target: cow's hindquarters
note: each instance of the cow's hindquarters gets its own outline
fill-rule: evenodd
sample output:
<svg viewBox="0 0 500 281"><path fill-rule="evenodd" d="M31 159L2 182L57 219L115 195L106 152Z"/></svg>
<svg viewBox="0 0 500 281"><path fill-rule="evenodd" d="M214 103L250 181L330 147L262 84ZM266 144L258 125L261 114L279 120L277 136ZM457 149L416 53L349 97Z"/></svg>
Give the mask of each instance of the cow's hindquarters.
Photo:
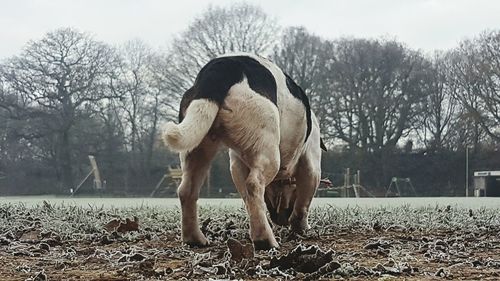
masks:
<svg viewBox="0 0 500 281"><path fill-rule="evenodd" d="M215 130L225 132L221 135L221 139L231 150L230 154L231 160L231 171L235 184L245 203L250 219L250 235L256 249L266 249L278 246L267 219L264 197L265 188L275 177L279 169L280 159L279 144L280 140L279 125L279 114L276 106L266 98L254 92L244 80L231 88L223 106L220 111L215 124Z"/></svg>

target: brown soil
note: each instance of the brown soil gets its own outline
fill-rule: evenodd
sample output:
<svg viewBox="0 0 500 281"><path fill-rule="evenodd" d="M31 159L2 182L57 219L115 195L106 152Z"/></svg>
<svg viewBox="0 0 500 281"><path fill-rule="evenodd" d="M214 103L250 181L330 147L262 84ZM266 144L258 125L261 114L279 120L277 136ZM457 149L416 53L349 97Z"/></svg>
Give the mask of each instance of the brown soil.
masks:
<svg viewBox="0 0 500 281"><path fill-rule="evenodd" d="M442 279L465 280L500 280L500 238L498 226L453 230L447 229L419 230L409 227L398 226L384 227L375 223L371 229L352 226L338 227L323 231L314 228L303 236L294 235L282 228L274 230L280 240L281 249L253 252L246 234L247 230L237 227L232 223L218 224L209 219L204 221L203 230L213 242L211 246L203 248L190 248L179 241L177 226L168 229L144 227L139 220L138 227L119 231L115 228L104 230L106 224L101 225L102 229L95 230L89 229L83 235L71 235L75 231L63 230L59 233L48 229L45 220L36 219L18 218L20 222L26 219L22 227L0 233L0 280L194 280L223 279L266 280L286 279L303 280L325 280L347 278L354 280L437 280Z"/></svg>

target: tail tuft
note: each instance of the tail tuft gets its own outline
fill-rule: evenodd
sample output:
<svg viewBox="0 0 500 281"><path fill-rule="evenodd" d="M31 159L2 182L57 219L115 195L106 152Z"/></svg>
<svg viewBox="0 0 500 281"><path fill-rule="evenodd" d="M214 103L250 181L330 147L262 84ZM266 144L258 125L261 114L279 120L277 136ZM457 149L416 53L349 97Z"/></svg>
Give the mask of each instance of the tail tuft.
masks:
<svg viewBox="0 0 500 281"><path fill-rule="evenodd" d="M165 131L163 135L163 139L166 145L171 149L175 151L182 151L182 145L180 142L182 139L182 134L180 130L179 131L179 126L177 125L173 122L168 122L165 126Z"/></svg>
<svg viewBox="0 0 500 281"><path fill-rule="evenodd" d="M219 107L215 102L205 99L196 99L191 102L186 111L185 117L181 123L177 124L170 122L166 124L163 135L163 139L166 145L172 150L178 152L191 150L197 147L202 141L210 129L218 113Z"/></svg>

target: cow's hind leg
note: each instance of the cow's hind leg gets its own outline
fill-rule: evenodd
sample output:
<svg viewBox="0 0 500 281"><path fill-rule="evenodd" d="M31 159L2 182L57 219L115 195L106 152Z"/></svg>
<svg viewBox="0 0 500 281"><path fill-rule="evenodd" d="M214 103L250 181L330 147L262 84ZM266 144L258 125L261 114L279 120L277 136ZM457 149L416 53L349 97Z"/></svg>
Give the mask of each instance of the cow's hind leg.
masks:
<svg viewBox="0 0 500 281"><path fill-rule="evenodd" d="M275 239L270 226L267 220L264 198L265 187L268 183L274 177L273 172L277 171L278 165L276 159L270 161L270 159L261 159L253 163L251 169L241 160L238 154L231 150L230 153L230 168L233 181L245 204L250 218L250 235L256 249L267 249L279 246Z"/></svg>
<svg viewBox="0 0 500 281"><path fill-rule="evenodd" d="M197 202L201 187L208 174L211 161L217 152L218 142L205 138L203 142L196 148L192 151L188 152L183 152L180 154L182 170L183 174L181 183L178 189L178 195L180 199L182 212L182 240L187 244L193 246L204 246L208 245L208 241L199 228L197 212Z"/></svg>
<svg viewBox="0 0 500 281"><path fill-rule="evenodd" d="M277 151L271 154L275 158L271 159L267 156L261 155L256 155L255 160L246 165L237 153L232 150L230 152L231 165L230 163L231 174L236 187L244 202L250 218L250 235L256 249L261 250L279 246L272 232L272 230L267 220L266 209L264 198L265 188L275 176L278 170L278 166L279 160Z"/></svg>
<svg viewBox="0 0 500 281"><path fill-rule="evenodd" d="M275 148L256 155L255 160L249 166L249 174L245 181L246 189L246 206L250 219L250 235L256 249L260 250L265 249L275 248L279 246L274 236L270 225L267 219L266 208L264 197L265 189L275 177L279 168L279 151L277 147Z"/></svg>
<svg viewBox="0 0 500 281"><path fill-rule="evenodd" d="M246 204L247 197L246 186L246 180L249 174L249 169L240 158L240 157L234 150L230 149L229 151L230 161L230 170L233 181L240 195L245 203Z"/></svg>
<svg viewBox="0 0 500 281"><path fill-rule="evenodd" d="M292 231L299 233L301 233L309 228L308 221L308 215L310 204L317 188L319 185L321 173L320 168L320 161L316 161L307 155L304 155L299 161L296 174L296 189L297 197L294 204L294 208L289 220Z"/></svg>

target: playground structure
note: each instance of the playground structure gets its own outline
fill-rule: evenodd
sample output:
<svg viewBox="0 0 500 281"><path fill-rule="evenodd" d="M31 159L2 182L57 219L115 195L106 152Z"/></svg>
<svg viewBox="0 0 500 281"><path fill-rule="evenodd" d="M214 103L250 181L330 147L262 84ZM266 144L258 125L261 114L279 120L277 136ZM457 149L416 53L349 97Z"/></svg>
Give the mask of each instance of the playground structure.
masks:
<svg viewBox="0 0 500 281"><path fill-rule="evenodd" d="M321 179L317 194L318 197L326 196L330 196L329 193L333 194L338 197L375 197L373 194L361 185L360 174L359 169L355 174L351 174L350 169L348 167L343 175L344 182L342 186L335 187L328 178ZM158 182L153 190L150 194L150 197L158 197L167 192L172 191L169 193L175 194L176 188L180 184L182 177L182 172L181 168L168 167L167 171L163 177ZM208 177L205 182L208 197L210 194L210 180ZM168 181L168 186L163 184Z"/></svg>
<svg viewBox="0 0 500 281"><path fill-rule="evenodd" d="M94 175L93 188L95 190L99 192L103 190L105 188L106 182L101 180L101 175L95 158L92 154L88 156L91 166L91 170L78 185L75 189L71 188L70 191L71 197L72 197L78 192L85 182L89 179L91 175Z"/></svg>
<svg viewBox="0 0 500 281"><path fill-rule="evenodd" d="M180 183L182 178L182 169L180 168L174 168L169 166L166 173L163 176L150 194L150 197L155 197L155 196L163 191L164 192L169 190L173 190L174 193L177 187ZM162 189L162 185L166 179L169 179L170 184L163 188Z"/></svg>
<svg viewBox="0 0 500 281"><path fill-rule="evenodd" d="M417 196L414 188L411 182L411 178L401 178L393 177L389 186L386 191L385 197L398 197Z"/></svg>
<svg viewBox="0 0 500 281"><path fill-rule="evenodd" d="M375 197L371 192L361 185L361 174L358 169L353 175L350 168L346 168L344 174L342 174L343 182L342 186L334 186L332 182L327 178L321 179L316 197ZM151 192L149 197L161 196L171 192L168 196L175 195L177 189L182 179L182 169L179 167L172 167L170 166ZM401 178L393 177L390 184L386 190L385 197L393 197L416 196L415 190L411 182L410 178ZM81 188L93 174L94 177L93 186L93 191L101 192L106 187L106 181L103 181L94 155L88 155L91 167L90 171L76 187L75 189L71 188L70 191L71 197L78 193ZM207 195L210 196L210 180L208 177L205 182ZM478 183L476 183L477 196L484 196L484 190L482 194ZM500 175L500 172L494 171L494 176ZM499 176L494 178L496 183L498 180ZM475 177L484 176L478 173ZM164 182L168 182L167 186L163 186ZM495 196L492 193L488 196Z"/></svg>
<svg viewBox="0 0 500 281"><path fill-rule="evenodd" d="M351 174L351 169L346 167L343 177L343 186L333 186L332 182L327 178L321 180L320 185L318 189L317 195L318 197L325 196L329 196L329 194L333 194L339 197L354 197L358 198L363 196L366 197L375 197L374 195L361 185L361 174L359 169L355 174Z"/></svg>

